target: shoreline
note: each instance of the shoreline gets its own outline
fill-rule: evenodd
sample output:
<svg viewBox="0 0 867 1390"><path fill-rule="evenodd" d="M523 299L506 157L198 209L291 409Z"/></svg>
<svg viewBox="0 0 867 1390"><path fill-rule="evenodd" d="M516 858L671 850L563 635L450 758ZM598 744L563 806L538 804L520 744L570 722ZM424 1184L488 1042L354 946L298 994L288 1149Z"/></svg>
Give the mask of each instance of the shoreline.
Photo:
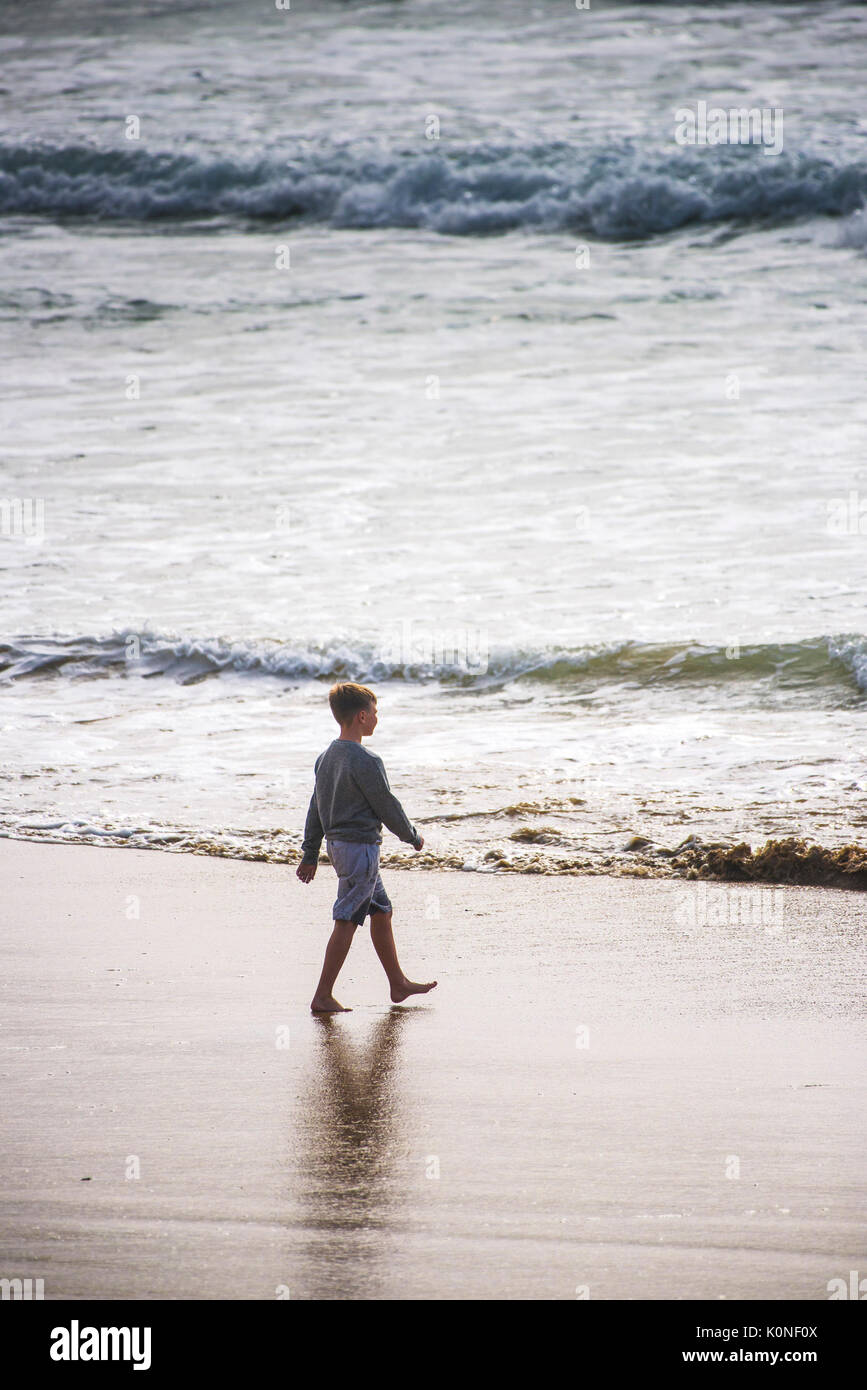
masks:
<svg viewBox="0 0 867 1390"><path fill-rule="evenodd" d="M740 888L812 887L858 893L867 891L867 847L853 842L831 848L797 836L767 840L755 849L748 843L705 842L693 834L674 850L653 848L647 840L597 863L590 860L560 861L529 856L508 861L492 849L479 862L469 863L456 853L423 852L412 856L385 843L380 865L389 871L478 873L487 876L511 875L550 878L596 877L652 881L699 882ZM35 834L18 834L2 829L0 840L49 845L75 845L92 848L140 850L246 862L293 866L300 860L300 836L288 836L280 830L271 834L296 843L289 852L243 851L243 847L173 831L155 843L129 842L129 837L110 835L53 838ZM323 851L319 861L322 866L329 863Z"/></svg>

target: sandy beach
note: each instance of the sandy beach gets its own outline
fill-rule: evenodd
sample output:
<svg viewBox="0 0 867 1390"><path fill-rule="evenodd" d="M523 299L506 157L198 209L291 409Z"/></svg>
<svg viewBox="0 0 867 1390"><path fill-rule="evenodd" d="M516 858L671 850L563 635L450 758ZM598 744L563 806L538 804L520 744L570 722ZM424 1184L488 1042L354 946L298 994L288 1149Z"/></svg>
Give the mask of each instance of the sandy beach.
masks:
<svg viewBox="0 0 867 1390"><path fill-rule="evenodd" d="M388 872L399 951L407 974L440 981L430 996L393 1008L366 929L359 930L336 993L354 1011L331 1019L312 1018L308 1007L329 928L335 877L326 864L306 889L288 867L178 854L4 841L2 1085L3 1113L0 1273L43 1279L46 1299L828 1299L828 1281L865 1268L863 1188L865 1056L860 980L867 899L856 893L814 888L760 889L749 902L727 885L443 872Z"/></svg>

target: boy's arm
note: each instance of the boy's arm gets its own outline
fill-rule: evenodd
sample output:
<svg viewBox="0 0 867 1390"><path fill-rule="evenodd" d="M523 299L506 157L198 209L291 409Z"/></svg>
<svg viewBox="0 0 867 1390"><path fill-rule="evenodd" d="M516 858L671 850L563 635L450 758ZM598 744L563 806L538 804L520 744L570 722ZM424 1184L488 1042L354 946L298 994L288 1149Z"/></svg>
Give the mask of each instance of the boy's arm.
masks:
<svg viewBox="0 0 867 1390"><path fill-rule="evenodd" d="M305 824L304 838L302 845L302 863L318 865L319 854L324 832L319 814L314 790L309 806Z"/></svg>
<svg viewBox="0 0 867 1390"><path fill-rule="evenodd" d="M401 804L391 791L382 764L371 756L363 760L354 771L359 786L375 813L385 826L401 840L419 850L424 841L413 824L409 820Z"/></svg>

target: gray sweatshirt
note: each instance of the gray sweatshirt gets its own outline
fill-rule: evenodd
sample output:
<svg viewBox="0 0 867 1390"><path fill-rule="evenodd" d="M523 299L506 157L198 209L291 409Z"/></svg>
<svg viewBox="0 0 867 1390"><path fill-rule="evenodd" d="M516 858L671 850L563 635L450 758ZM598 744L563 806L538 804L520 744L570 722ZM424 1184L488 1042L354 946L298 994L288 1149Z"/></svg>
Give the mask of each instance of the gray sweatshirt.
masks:
<svg viewBox="0 0 867 1390"><path fill-rule="evenodd" d="M390 789L383 762L378 756L351 740L336 738L315 761L315 788L309 805L302 848L304 862L317 863L323 837L366 843L381 843L382 823L400 839L418 848L421 837Z"/></svg>

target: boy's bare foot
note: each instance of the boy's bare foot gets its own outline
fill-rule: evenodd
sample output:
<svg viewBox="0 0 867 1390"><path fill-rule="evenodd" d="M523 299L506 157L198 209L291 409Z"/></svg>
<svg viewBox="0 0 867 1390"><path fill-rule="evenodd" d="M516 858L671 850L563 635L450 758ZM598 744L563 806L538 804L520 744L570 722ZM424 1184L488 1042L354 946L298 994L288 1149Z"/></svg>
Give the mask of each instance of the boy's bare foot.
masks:
<svg viewBox="0 0 867 1390"><path fill-rule="evenodd" d="M327 1013L343 1011L352 1011L350 1007L343 1006L330 995L321 998L316 996L311 1003L311 1011L315 1013Z"/></svg>
<svg viewBox="0 0 867 1390"><path fill-rule="evenodd" d="M425 983L417 983L404 978L403 984L391 986L391 1000L395 1003L403 1002L409 995L427 993L437 985L437 981Z"/></svg>

